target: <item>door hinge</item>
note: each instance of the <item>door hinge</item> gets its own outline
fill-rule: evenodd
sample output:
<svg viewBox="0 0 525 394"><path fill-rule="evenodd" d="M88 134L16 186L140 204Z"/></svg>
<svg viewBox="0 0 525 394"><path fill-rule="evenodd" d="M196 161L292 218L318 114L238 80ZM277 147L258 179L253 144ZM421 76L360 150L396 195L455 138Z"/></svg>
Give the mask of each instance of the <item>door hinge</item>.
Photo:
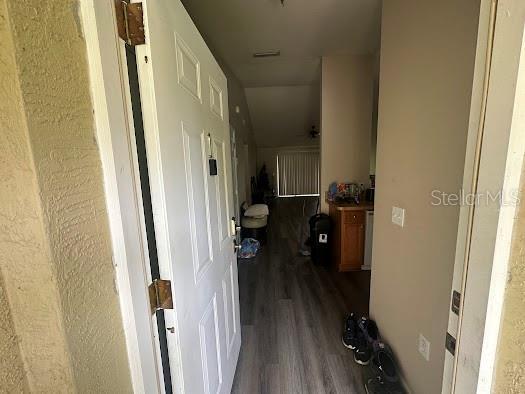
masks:
<svg viewBox="0 0 525 394"><path fill-rule="evenodd" d="M140 45L145 43L145 33L143 19L143 12L142 3L129 3L129 1L119 0L115 0L116 21L117 23L119 37L123 39L127 44L133 46Z"/></svg>
<svg viewBox="0 0 525 394"><path fill-rule="evenodd" d="M159 310L173 309L173 302L171 288L171 281L167 280L155 279L148 287L149 292L150 304L152 314Z"/></svg>
<svg viewBox="0 0 525 394"><path fill-rule="evenodd" d="M459 316L460 307L461 301L461 295L459 292L455 291L453 291L451 306L451 310L457 315Z"/></svg>
<svg viewBox="0 0 525 394"><path fill-rule="evenodd" d="M446 334L446 338L445 345L446 349L454 356L455 355L456 345L456 340L451 334L447 332Z"/></svg>

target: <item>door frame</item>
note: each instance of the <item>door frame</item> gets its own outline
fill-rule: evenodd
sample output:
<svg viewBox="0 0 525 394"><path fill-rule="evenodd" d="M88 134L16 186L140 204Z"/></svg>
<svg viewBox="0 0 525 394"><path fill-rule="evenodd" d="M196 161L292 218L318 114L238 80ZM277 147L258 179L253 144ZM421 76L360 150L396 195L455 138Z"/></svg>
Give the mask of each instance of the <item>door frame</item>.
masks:
<svg viewBox="0 0 525 394"><path fill-rule="evenodd" d="M87 54L97 139L103 170L106 202L110 224L116 279L134 393L164 392L155 321L143 317L150 317L147 287L151 278L145 249L145 227L143 222L142 201L137 191L140 184L134 161L133 147L130 134L129 113L123 86L122 64L119 52L120 42L116 31L114 5L112 0L80 0L82 25L87 47ZM490 296L487 306L488 314L495 318L486 321L480 360L480 371L478 381L478 392L490 392L500 325L515 210L511 208L503 210L491 228L496 237L489 284L477 291ZM512 113L508 122L511 127L506 131L510 140L504 169L505 179L504 188L518 187L521 177L521 167L525 150L525 139L516 129L514 122L520 114ZM516 42L515 31L511 29L512 19L504 20L504 11L498 20L504 27L498 32L511 41ZM516 45L505 48L496 39L494 49L501 49L501 59L513 59L516 55ZM464 307L462 313L462 321L473 317L470 308ZM480 268L471 265L468 269L468 277L473 279ZM498 7L517 3L521 0L500 0ZM464 368L456 363L455 379L463 373ZM515 73L512 77L524 84L522 74ZM467 293L464 299L475 301L475 296ZM461 350L462 344L460 339L457 345L456 354ZM492 0L482 0L482 7L488 3Z"/></svg>
<svg viewBox="0 0 525 394"><path fill-rule="evenodd" d="M468 194L476 191L483 132L483 121L486 111L486 103L492 56L492 43L494 32L496 1L492 0L482 0L480 7L473 80L469 121L462 188ZM470 247L470 240L472 233L472 223L474 211L473 207L469 205L464 205L460 207L454 269L451 291L451 303L453 290L464 294L465 283L468 266L468 260L466 256ZM442 394L451 393L457 373L456 357L445 349L444 371L443 375ZM461 317L449 309L449 316L447 332L456 338L456 349L460 347L460 335ZM460 314L467 312L460 306Z"/></svg>
<svg viewBox="0 0 525 394"><path fill-rule="evenodd" d="M238 226L240 226L240 206L241 202L239 201L238 168L238 151L237 147L238 139L236 131L234 127L230 124L230 154L232 158L232 187L234 195L234 207L235 221Z"/></svg>
<svg viewBox="0 0 525 394"><path fill-rule="evenodd" d="M135 147L133 118L125 85L126 80L123 47L116 28L114 0L80 0L80 12L87 49L87 55L97 140L103 171L105 194L111 235L116 286L118 292L133 390L136 393L161 393L165 392L156 320L151 314L149 301L148 286L151 281L146 232L140 187L140 179Z"/></svg>
<svg viewBox="0 0 525 394"><path fill-rule="evenodd" d="M520 0L482 0L481 5L476 58L463 187L466 192L482 193L491 190L502 191L506 197L519 190L525 154L525 135L522 131L525 126L525 46L523 26L525 4ZM457 339L455 357L446 351L442 393L461 393L465 392L490 393L492 389L505 292L512 239L516 217L517 203L498 208L497 204L480 204L473 206L462 206L460 212L453 284L452 289L461 292L461 303L459 317L450 311L448 331Z"/></svg>

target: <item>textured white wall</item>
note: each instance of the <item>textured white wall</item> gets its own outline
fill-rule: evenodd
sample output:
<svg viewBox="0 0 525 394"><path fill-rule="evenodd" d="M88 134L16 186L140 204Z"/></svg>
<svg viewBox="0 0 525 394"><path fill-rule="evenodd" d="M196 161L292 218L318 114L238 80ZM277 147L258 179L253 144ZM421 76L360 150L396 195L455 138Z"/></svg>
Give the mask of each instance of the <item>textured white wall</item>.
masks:
<svg viewBox="0 0 525 394"><path fill-rule="evenodd" d="M523 351L525 344L525 326L524 322L525 300L523 293L525 285L525 201L522 197L516 223L511 255L507 286L505 294L504 309L502 319L497 361L495 375L495 393L525 393L525 355ZM522 181L521 196L525 194L525 182ZM521 179L525 179L525 171Z"/></svg>
<svg viewBox="0 0 525 394"><path fill-rule="evenodd" d="M95 135L86 58L86 50L78 15L78 2L73 0L47 0L36 2L25 0L3 0L8 4L1 23L8 23L14 46L10 48L2 47L2 56L9 57L17 67L5 74L12 84L6 92L7 103L1 103L12 109L11 113L0 112L2 116L2 182L0 226L4 229L0 245L3 258L1 268L14 324L26 370L30 389L36 392L131 392L131 383L121 317L115 285L101 165Z"/></svg>
<svg viewBox="0 0 525 394"><path fill-rule="evenodd" d="M51 262L40 202L35 167L32 160L23 100L19 85L13 40L6 1L0 0L0 114L0 275L0 361L0 391L11 392L32 392L75 391L68 354L68 347L62 322L60 299L58 291L55 272Z"/></svg>

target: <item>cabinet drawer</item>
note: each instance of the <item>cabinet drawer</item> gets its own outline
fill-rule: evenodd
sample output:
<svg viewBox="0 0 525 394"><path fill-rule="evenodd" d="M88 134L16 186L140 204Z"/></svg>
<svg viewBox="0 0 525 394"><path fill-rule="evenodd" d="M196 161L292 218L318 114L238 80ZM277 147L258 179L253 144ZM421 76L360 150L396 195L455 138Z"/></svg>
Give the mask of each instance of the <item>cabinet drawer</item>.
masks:
<svg viewBox="0 0 525 394"><path fill-rule="evenodd" d="M346 224L364 224L365 222L365 212L363 211L345 211L343 217L343 222Z"/></svg>

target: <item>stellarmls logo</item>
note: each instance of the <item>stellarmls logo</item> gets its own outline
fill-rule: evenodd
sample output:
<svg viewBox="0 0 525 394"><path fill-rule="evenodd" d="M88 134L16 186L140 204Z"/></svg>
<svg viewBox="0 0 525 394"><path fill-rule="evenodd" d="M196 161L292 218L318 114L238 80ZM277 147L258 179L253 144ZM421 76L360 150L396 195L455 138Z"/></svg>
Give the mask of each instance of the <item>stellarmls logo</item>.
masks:
<svg viewBox="0 0 525 394"><path fill-rule="evenodd" d="M489 191L474 193L467 193L462 189L457 193L451 193L438 190L433 190L431 193L431 206L479 206L483 205L488 206L497 203L500 207L511 206L517 206L520 202L520 195L519 190L503 191Z"/></svg>

